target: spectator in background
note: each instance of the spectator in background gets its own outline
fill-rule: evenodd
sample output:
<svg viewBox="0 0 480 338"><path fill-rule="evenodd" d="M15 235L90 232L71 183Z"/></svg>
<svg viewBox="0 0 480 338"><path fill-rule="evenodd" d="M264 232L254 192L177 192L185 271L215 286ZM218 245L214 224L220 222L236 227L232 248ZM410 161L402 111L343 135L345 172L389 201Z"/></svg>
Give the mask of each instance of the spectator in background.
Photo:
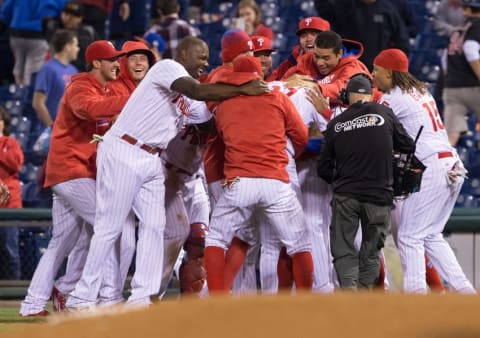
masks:
<svg viewBox="0 0 480 338"><path fill-rule="evenodd" d="M78 72L76 68L70 63L76 59L79 52L79 47L77 37L74 31L63 29L58 29L52 37L51 43L54 53L52 58L43 65L36 78L32 105L40 121L47 127L51 127L56 116L59 104L64 92L65 88L70 82L72 75Z"/></svg>
<svg viewBox="0 0 480 338"><path fill-rule="evenodd" d="M261 23L262 17L260 9L257 3L253 0L241 0L238 5L237 10L237 17L244 19L244 29L248 35L252 36L257 35L264 36L268 38L273 41L274 39L274 34L271 28L268 27Z"/></svg>
<svg viewBox="0 0 480 338"><path fill-rule="evenodd" d="M162 58L175 58L175 50L180 40L187 36L199 36L199 31L187 22L179 18L180 7L177 0L159 0L157 3L157 9L161 17L160 22L152 26L146 33L146 35L150 33L156 33L162 37L166 44L166 48Z"/></svg>
<svg viewBox="0 0 480 338"><path fill-rule="evenodd" d="M418 33L418 26L414 9L412 5L409 0L389 0L390 2L397 10L407 29L408 34L411 39L415 39Z"/></svg>
<svg viewBox="0 0 480 338"><path fill-rule="evenodd" d="M9 197L0 204L0 208L22 208L22 200L19 173L24 161L24 155L18 142L13 138L8 136L10 133L10 116L6 110L0 107L0 180L7 188L9 192ZM2 258L2 264L3 269L0 270L0 279L11 279L16 280L20 279L19 233L17 226L10 226L8 227L0 227L0 258Z"/></svg>
<svg viewBox="0 0 480 338"><path fill-rule="evenodd" d="M86 47L91 43L99 38L94 28L91 26L83 24L84 16L84 7L78 2L72 1L66 3L61 12L60 16L43 19L43 26L47 40L51 43L54 33L59 29L68 29L76 32L78 43L80 49L78 57L72 62L80 73L86 71L85 54Z"/></svg>
<svg viewBox="0 0 480 338"><path fill-rule="evenodd" d="M391 4L389 0L317 0L316 7L319 15L330 22L332 29L344 38L359 41L364 45L365 49L363 54L360 59L371 71L373 67L373 59L381 50L389 48L398 48L408 54L410 47L409 37L407 28L396 8Z"/></svg>
<svg viewBox="0 0 480 338"><path fill-rule="evenodd" d="M433 16L433 27L436 33L440 36L445 36L449 37L457 30L461 29L465 22L465 17L463 13L462 0L441 0L438 6L436 11Z"/></svg>
<svg viewBox="0 0 480 338"><path fill-rule="evenodd" d="M463 13L462 0L441 0L433 17L433 28L438 35L444 37L450 37L454 32L464 30L465 21L465 17ZM434 96L437 102L437 105L443 118L443 103L442 98L445 78L447 47L442 54L442 59L440 65L440 71L434 89Z"/></svg>
<svg viewBox="0 0 480 338"><path fill-rule="evenodd" d="M143 37L143 38L138 37L134 38L138 41L141 41L145 43L149 47L150 51L155 55L156 61L162 60L162 56L166 49L166 44L163 38L159 35L155 33L150 32L150 33L147 32Z"/></svg>
<svg viewBox="0 0 480 338"><path fill-rule="evenodd" d="M129 18L130 14L130 9L129 0L78 0L84 7L84 23L93 27L98 35L99 39L105 39L105 24L106 20L112 11L113 7L115 1L120 1L119 14L122 20L125 21Z"/></svg>
<svg viewBox="0 0 480 338"><path fill-rule="evenodd" d="M15 78L15 82L20 85L30 85L32 74L37 72L44 63L48 50L48 44L43 33L42 26L42 17L58 15L59 10L62 6L63 0L51 1L47 2L39 0L6 0L3 4L0 13L0 21L9 28L10 44L14 56L15 62L13 73Z"/></svg>
<svg viewBox="0 0 480 338"><path fill-rule="evenodd" d="M479 53L480 37L480 1L476 0L463 0L463 7L464 14L467 19L468 29L454 32L450 39L450 43L448 47L447 63L443 95L444 109L444 121L450 144L454 146L456 145L462 133L468 131L468 126L465 117L468 111L473 111L479 119L480 115L480 57Z"/></svg>

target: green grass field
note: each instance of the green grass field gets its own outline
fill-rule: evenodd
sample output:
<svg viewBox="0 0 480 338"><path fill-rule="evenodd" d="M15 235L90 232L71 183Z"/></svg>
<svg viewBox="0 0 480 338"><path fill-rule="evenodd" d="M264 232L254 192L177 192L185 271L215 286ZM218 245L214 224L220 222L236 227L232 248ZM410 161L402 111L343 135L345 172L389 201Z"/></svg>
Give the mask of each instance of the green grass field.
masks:
<svg viewBox="0 0 480 338"><path fill-rule="evenodd" d="M31 324L35 324L42 323L46 321L46 317L21 317L18 315L19 305L20 301L17 302L13 301L8 301L8 305L7 303L5 307L2 303L6 303L0 301L1 307L0 305L0 333L11 329L15 326L20 325ZM49 305L48 311L52 310Z"/></svg>

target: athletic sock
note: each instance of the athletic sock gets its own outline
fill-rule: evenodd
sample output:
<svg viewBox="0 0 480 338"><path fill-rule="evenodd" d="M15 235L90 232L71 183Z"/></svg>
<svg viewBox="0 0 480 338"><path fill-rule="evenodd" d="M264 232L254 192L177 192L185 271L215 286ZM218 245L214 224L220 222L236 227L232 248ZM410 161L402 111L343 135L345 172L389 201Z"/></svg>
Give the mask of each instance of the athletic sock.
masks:
<svg viewBox="0 0 480 338"><path fill-rule="evenodd" d="M278 285L278 290L290 290L293 284L292 264L292 260L290 256L286 252L286 248L282 247L279 257L277 265Z"/></svg>
<svg viewBox="0 0 480 338"><path fill-rule="evenodd" d="M209 246L205 248L205 255L204 257L205 267L207 271L207 283L208 289L210 293L223 293L225 290L224 286L225 260L225 251L219 247Z"/></svg>
<svg viewBox="0 0 480 338"><path fill-rule="evenodd" d="M225 258L224 288L227 290L230 290L236 276L240 270L246 258L247 252L250 246L245 242L236 237L234 237L229 248L226 253Z"/></svg>
<svg viewBox="0 0 480 338"><path fill-rule="evenodd" d="M292 260L292 267L293 275L295 283L297 290L312 290L313 280L313 260L310 252L300 252L293 255Z"/></svg>
<svg viewBox="0 0 480 338"><path fill-rule="evenodd" d="M425 255L426 273L426 281L431 290L435 292L444 292L445 288L439 275L437 271L429 259L427 255Z"/></svg>

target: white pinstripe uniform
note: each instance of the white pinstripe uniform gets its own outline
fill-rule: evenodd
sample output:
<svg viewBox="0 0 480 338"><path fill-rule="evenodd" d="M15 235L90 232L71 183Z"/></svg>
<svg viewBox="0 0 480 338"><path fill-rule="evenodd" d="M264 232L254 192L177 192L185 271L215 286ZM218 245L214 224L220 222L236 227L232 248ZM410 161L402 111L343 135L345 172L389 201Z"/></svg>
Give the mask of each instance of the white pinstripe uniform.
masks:
<svg viewBox="0 0 480 338"><path fill-rule="evenodd" d="M300 184L291 144L287 142L287 151L289 158L287 169L291 182L292 187L303 207L312 242L312 256L314 264L314 270L313 291L327 293L333 291L333 285L330 281L329 254L326 247L320 220L323 216L323 209L316 219L305 212L306 201L305 194L311 191L312 185L308 185L305 192L301 191ZM281 246L272 229L265 225L265 220L260 218L259 222L263 225L259 226L261 239L260 268L260 274L262 293L277 293L278 287L277 264ZM307 100L305 88L287 88L284 82L269 82L269 87L273 90L277 90L287 94L298 111L306 125L313 123L321 130L326 129L327 122L323 116L319 114L311 103ZM233 291L238 290L238 293L250 293L256 288L255 264L259 249L252 246L249 250L245 263L234 282ZM312 210L318 210L318 204L311 205ZM252 231L248 230L247 238L252 236ZM308 176L316 176L316 170ZM315 203L319 198L316 190ZM239 238L243 239L245 235L240 233Z"/></svg>
<svg viewBox="0 0 480 338"><path fill-rule="evenodd" d="M201 170L205 141L195 125L188 125L168 143L166 150L161 155L165 165L166 181L166 198L167 218L164 242L164 259L163 276L160 294L165 292L177 262L183 258L182 247L190 232L190 223L202 223L208 226L209 218L209 201L201 177L197 175ZM198 116L204 115L209 117L210 113L204 101L190 100L190 114Z"/></svg>
<svg viewBox="0 0 480 338"><path fill-rule="evenodd" d="M20 314L25 315L37 313L44 309L50 297L56 274L62 263L65 256L70 253L65 278L61 278L54 284L61 293L68 294L79 279L86 259L90 239L93 233L92 225L95 217L95 180L88 178L81 178L68 181L57 184L52 187L54 200L52 213L55 223L52 229L52 238L36 269L25 300L21 303ZM121 286L116 283L118 276L118 255L109 255L107 262L109 270L106 280L102 281L100 292L100 300L105 303L115 303L119 301L118 294L121 298ZM128 242L132 240L127 237L133 233L126 232L121 238ZM125 227L131 227L132 223L127 223Z"/></svg>
<svg viewBox="0 0 480 338"><path fill-rule="evenodd" d="M97 166L97 209L94 227L95 231L81 279L68 299L66 307L81 308L95 305L100 286L104 261L122 230L118 225L124 223L131 208L135 212L139 220L139 237L137 245L136 270L131 283L132 291L127 303L146 307L151 303L150 296L158 294L162 280L164 253L163 243L166 218L165 213L165 191L163 165L157 154L144 150L149 147L165 149L168 143L187 122L200 123L211 118L188 115L188 103L183 96L170 89L172 83L179 78L190 76L182 65L173 60L166 59L156 63L150 70L133 93L113 126L106 134L98 149ZM137 140L133 145L124 138Z"/></svg>
<svg viewBox="0 0 480 338"><path fill-rule="evenodd" d="M425 277L425 251L441 277L445 279L453 290L463 293L475 293L473 286L467 279L450 247L443 237L442 232L454 206L463 182L463 177L458 177L454 183L450 184L447 179L447 173L455 164L464 167L454 148L450 146L446 132L438 112L434 99L428 92L423 95L416 90L404 94L400 88L396 87L383 96L381 101L392 109L411 137L415 138L421 126L424 128L418 140L415 154L427 167L423 175L420 192L412 194L403 201L402 208L392 211L401 213L398 217L399 221L397 239L397 243L404 274L404 291L411 293L427 293L427 287Z"/></svg>

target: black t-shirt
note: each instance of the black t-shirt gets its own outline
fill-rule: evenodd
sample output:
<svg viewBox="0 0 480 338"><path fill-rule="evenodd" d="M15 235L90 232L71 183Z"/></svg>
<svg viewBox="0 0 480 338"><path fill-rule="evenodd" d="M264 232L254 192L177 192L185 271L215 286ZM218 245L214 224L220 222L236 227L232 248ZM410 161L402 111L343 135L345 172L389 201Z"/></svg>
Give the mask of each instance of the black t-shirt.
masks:
<svg viewBox="0 0 480 338"><path fill-rule="evenodd" d="M447 73L445 77L445 88L474 87L480 86L480 82L465 57L462 46L465 40L474 40L480 42L480 19L470 19L471 25L465 32L460 31L454 32L450 38L450 43L448 48L447 67Z"/></svg>
<svg viewBox="0 0 480 338"><path fill-rule="evenodd" d="M380 205L391 205L393 201L393 179L392 156L393 150L405 153L413 153L415 149L414 141L407 133L390 108L373 102L363 103L359 102L352 105L341 114L330 122L325 133L325 138L318 164L318 174L328 182L332 183L333 191L338 194L348 195L360 201L374 203Z"/></svg>

